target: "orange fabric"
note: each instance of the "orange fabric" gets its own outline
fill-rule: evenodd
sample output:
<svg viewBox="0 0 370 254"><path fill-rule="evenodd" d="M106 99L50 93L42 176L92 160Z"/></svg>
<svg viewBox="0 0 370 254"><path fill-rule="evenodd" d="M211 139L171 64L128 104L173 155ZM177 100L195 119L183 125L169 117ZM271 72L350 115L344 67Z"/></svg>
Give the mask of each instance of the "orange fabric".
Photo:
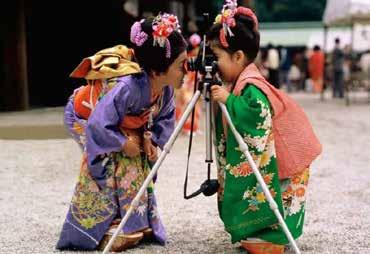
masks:
<svg viewBox="0 0 370 254"><path fill-rule="evenodd" d="M123 119L120 125L120 127L131 129L136 129L140 128L145 125L149 118L148 112L144 112L142 115L138 116L128 116L126 115Z"/></svg>
<svg viewBox="0 0 370 254"><path fill-rule="evenodd" d="M320 51L318 51L313 53L309 59L308 65L309 69L310 76L313 82L313 88L314 92L318 93L322 91L323 87L324 67L324 61L325 61L324 57L324 53Z"/></svg>
<svg viewBox="0 0 370 254"><path fill-rule="evenodd" d="M289 178L301 172L305 169L309 167L312 162L322 151L322 146L317 138L307 117L299 105L283 92L275 88L264 79L255 64L249 64L239 76L233 92L235 95L239 95L247 83L253 84L261 90L267 97L271 104L273 111L273 131L275 142L275 146L280 179Z"/></svg>
<svg viewBox="0 0 370 254"><path fill-rule="evenodd" d="M91 113L91 108L83 104L87 103L94 108L97 102L99 96L102 90L102 84L100 80L92 80L91 83L78 90L74 96L74 109L77 114L84 119L88 119ZM120 125L121 128L136 129L140 128L148 122L149 116L149 109L142 114L143 115L137 116L132 116L126 115L123 119ZM151 103L153 103L159 98L160 94L156 93L155 94L152 89ZM158 114L158 110L156 107L154 115Z"/></svg>
<svg viewBox="0 0 370 254"><path fill-rule="evenodd" d="M320 79L322 79L324 74L324 56L323 52L319 51L318 52L314 52L309 59L309 69L310 77L315 80Z"/></svg>
<svg viewBox="0 0 370 254"><path fill-rule="evenodd" d="M82 88L78 90L78 91L74 96L74 109L77 114L84 119L88 119L91 113L91 108L90 108L82 103L84 102L91 105L89 106L95 107L97 101L102 89L102 84L100 80L96 80L91 82L91 83L86 85Z"/></svg>
<svg viewBox="0 0 370 254"><path fill-rule="evenodd" d="M251 254L284 254L284 249L285 249L284 245L281 245L273 244L269 242L259 242L245 241L241 241L241 246Z"/></svg>
<svg viewBox="0 0 370 254"><path fill-rule="evenodd" d="M150 109L146 111L139 116L132 116L126 115L123 119L121 124L120 125L121 127L131 129L137 129L142 127L148 122L149 118ZM152 93L151 99L151 103L153 103L158 99L159 95L160 94L154 94ZM155 107L153 115L153 117L158 114L158 109L159 108Z"/></svg>
<svg viewBox="0 0 370 254"><path fill-rule="evenodd" d="M316 93L320 93L322 91L323 87L323 79L321 78L322 79L318 79L316 80L312 79L313 87L313 91Z"/></svg>
<svg viewBox="0 0 370 254"><path fill-rule="evenodd" d="M188 71L185 77L183 85L183 86L176 91L176 121L179 121L186 108L188 104L192 98L193 94L194 83L196 75L195 72ZM193 130L195 132L199 131L199 124L201 112L201 109L198 101L195 106L195 110ZM183 127L183 131L187 133L190 132L191 128L191 116L189 116L185 122L184 126Z"/></svg>

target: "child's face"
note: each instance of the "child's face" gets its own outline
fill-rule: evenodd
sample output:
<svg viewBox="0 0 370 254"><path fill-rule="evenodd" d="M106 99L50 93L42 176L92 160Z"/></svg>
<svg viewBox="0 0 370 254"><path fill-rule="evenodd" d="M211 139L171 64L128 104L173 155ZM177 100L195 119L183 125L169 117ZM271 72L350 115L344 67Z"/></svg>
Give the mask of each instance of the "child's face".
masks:
<svg viewBox="0 0 370 254"><path fill-rule="evenodd" d="M185 63L187 60L187 54L185 50L184 52L180 54L177 58L169 67L167 71L163 76L163 83L168 85L172 85L175 88L180 88L183 82L183 79L186 72L185 67Z"/></svg>
<svg viewBox="0 0 370 254"><path fill-rule="evenodd" d="M216 57L218 66L218 71L221 78L224 82L228 82L233 83L237 80L238 76L243 68L243 66L241 66L240 62L235 59L234 54L231 54L226 51L218 46L218 44L211 42L210 46L213 52Z"/></svg>

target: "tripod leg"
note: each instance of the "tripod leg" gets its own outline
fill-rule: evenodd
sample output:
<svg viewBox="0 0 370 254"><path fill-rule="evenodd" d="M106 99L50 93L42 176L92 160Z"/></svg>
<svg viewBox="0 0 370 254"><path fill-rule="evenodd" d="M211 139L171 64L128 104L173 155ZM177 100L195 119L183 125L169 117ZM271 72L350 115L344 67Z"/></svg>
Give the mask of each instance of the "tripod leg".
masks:
<svg viewBox="0 0 370 254"><path fill-rule="evenodd" d="M194 95L191 100L187 106L183 115L179 121L174 131L167 142L162 151L158 159L151 170L149 174L145 180L139 191L133 200L128 210L123 218L120 223L115 232L106 246L103 251L103 254L107 254L119 233L122 229L126 223L132 212L136 209L139 204L140 199L146 190L153 178L156 174L160 166L169 152L173 145L178 135L182 129L185 122L198 100L201 94L198 90Z"/></svg>
<svg viewBox="0 0 370 254"><path fill-rule="evenodd" d="M221 107L222 112L226 118L229 126L233 133L239 145L240 150L244 153L257 179L269 203L270 208L272 209L278 219L279 223L288 239L294 250L296 254L300 254L300 251L285 222L283 218L278 209L277 205L265 183L252 157L249 152L247 144L244 141L242 137L238 132L232 122L225 105L219 102L220 109Z"/></svg>

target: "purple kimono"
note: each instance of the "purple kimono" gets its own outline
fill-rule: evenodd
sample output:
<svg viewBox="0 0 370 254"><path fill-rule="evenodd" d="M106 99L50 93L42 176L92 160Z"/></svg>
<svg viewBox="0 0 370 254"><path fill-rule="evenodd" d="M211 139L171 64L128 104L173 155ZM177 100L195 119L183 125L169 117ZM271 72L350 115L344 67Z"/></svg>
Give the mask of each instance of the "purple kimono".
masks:
<svg viewBox="0 0 370 254"><path fill-rule="evenodd" d="M115 86L101 98L87 121L80 118L73 110L73 95L70 99L65 109L65 123L73 138L80 144L84 151L79 177L66 219L56 249L95 250L101 240L115 218L123 218L149 172L150 168L147 158L144 154L131 158L126 156L122 151L122 147L126 140L119 127L122 120L126 115L140 115L151 106L151 89L147 74L143 73L116 78L113 81ZM154 237L160 244L165 244L166 234L156 209L156 202L154 194L154 184L152 183L142 197L138 207L129 218L123 229L126 234L136 232L149 227L153 229ZM175 110L173 96L173 87L164 87L162 95L158 100L159 112L154 118L151 130L153 134L152 141L162 148L169 138L174 129L175 119Z"/></svg>

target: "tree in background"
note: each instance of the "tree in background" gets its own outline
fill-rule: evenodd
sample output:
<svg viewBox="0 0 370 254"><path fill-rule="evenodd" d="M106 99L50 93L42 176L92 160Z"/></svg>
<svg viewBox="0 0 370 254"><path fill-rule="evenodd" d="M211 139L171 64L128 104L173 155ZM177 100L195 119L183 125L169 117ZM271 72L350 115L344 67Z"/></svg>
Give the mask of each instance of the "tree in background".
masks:
<svg viewBox="0 0 370 254"><path fill-rule="evenodd" d="M326 4L326 0L305 1L289 0L266 0L262 1L254 0L254 6L260 21L263 22L274 22L297 21L321 21L324 10Z"/></svg>
<svg viewBox="0 0 370 254"><path fill-rule="evenodd" d="M261 22L277 22L300 21L321 21L327 0L304 1L290 0L238 0L238 4L249 7L255 10ZM214 19L224 4L224 0L215 0L213 1L194 1L197 15L201 20L202 13L207 12L210 14L211 19Z"/></svg>

